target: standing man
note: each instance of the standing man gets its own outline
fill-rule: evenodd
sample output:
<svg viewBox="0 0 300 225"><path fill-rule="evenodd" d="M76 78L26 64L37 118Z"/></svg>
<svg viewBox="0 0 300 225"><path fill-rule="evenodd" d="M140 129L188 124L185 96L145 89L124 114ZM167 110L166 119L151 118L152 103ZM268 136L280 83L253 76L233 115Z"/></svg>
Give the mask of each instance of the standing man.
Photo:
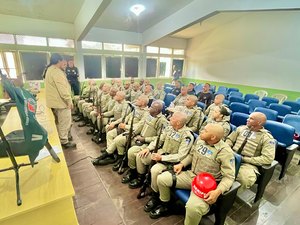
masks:
<svg viewBox="0 0 300 225"><path fill-rule="evenodd" d="M73 59L71 59L68 61L68 65L65 70L67 77L68 80L71 86L72 90L74 93L74 95L79 95L80 93L80 85L78 80L79 76L79 72L77 67L74 66L74 62Z"/></svg>
<svg viewBox="0 0 300 225"><path fill-rule="evenodd" d="M73 107L72 99L71 94L71 88L64 72L65 67L66 63L62 56L56 53L51 55L50 63L45 74L46 103L47 107L51 108L54 115L58 133L63 148L67 148L76 147L76 144L69 141L68 137L71 127L72 122L71 111Z"/></svg>

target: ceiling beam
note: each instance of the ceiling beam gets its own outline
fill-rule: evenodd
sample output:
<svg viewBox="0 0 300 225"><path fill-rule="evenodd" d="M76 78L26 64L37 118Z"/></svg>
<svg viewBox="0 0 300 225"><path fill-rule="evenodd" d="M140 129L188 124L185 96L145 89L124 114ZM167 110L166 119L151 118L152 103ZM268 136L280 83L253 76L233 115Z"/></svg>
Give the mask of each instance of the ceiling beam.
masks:
<svg viewBox="0 0 300 225"><path fill-rule="evenodd" d="M248 10L264 10L287 9L295 9L300 8L300 1L296 0L283 1L279 0L270 0L266 1L256 0L246 0L242 1L238 0L217 0L213 1L209 0L195 0L184 7L155 25L143 32L142 37L143 38L142 43L144 45L148 45L168 35L172 34L181 30L198 21L200 21L217 13L221 11L230 11L234 10L239 11Z"/></svg>
<svg viewBox="0 0 300 225"><path fill-rule="evenodd" d="M81 41L87 34L97 21L107 7L111 2L113 0L85 0L76 18L74 23L75 33L75 40L77 41Z"/></svg>

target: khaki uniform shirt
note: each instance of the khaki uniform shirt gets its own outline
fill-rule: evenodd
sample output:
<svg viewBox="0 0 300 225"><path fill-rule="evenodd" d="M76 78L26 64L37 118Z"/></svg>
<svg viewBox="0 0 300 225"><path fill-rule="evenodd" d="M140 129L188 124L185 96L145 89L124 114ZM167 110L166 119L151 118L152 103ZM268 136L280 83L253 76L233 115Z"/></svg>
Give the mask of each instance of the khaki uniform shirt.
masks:
<svg viewBox="0 0 300 225"><path fill-rule="evenodd" d="M204 129L205 126L210 123L214 124L218 124L222 126L224 130L224 135L223 137L224 139L229 135L231 127L230 129L230 123L226 120L223 119L222 121L216 121L210 118L207 118L207 119L202 125L200 130Z"/></svg>
<svg viewBox="0 0 300 225"><path fill-rule="evenodd" d="M154 117L151 116L150 113L147 113L144 117L137 125L134 129L134 133L137 134L139 134L145 138L145 142L148 143L149 143L156 139L159 133L159 131L162 126L166 126L168 123L168 122L165 116L161 113Z"/></svg>
<svg viewBox="0 0 300 225"><path fill-rule="evenodd" d="M181 162L185 167L191 164L191 168L190 172L196 175L202 172L207 172L213 175L217 181L220 181L218 185L217 189L221 190L223 194L226 190L229 190L233 183L235 178L235 164L234 155L232 149L225 143L222 140L212 146L209 145L204 141L198 138L191 151L189 155L184 159Z"/></svg>
<svg viewBox="0 0 300 225"><path fill-rule="evenodd" d="M149 111L148 107L143 108L137 107L135 109L135 114L133 120L133 124L136 124L140 122L145 116ZM125 130L129 130L130 128L133 114L133 110L127 117L126 115L125 121L126 125L125 126Z"/></svg>
<svg viewBox="0 0 300 225"><path fill-rule="evenodd" d="M109 101L111 101L111 95L110 97L109 93L106 93L98 91L98 95L96 103L97 108L101 103L101 111L104 112L108 110L105 110L108 106Z"/></svg>
<svg viewBox="0 0 300 225"><path fill-rule="evenodd" d="M104 113L103 114L104 117L113 117L114 121L115 119L114 123L117 124L121 122L123 117L125 118L126 114L130 111L129 110L128 102L124 100L120 103L116 101L115 102L113 109Z"/></svg>
<svg viewBox="0 0 300 225"><path fill-rule="evenodd" d="M160 138L159 146L163 143L164 143L162 148L158 150L158 153L162 154L162 162L169 162L174 163L179 162L188 155L189 152L194 142L194 137L190 129L191 128L189 128L185 126L178 130L179 131L174 130L172 126L168 126L163 132ZM157 140L155 140L150 143L148 147L147 147L150 151L155 149L156 141Z"/></svg>
<svg viewBox="0 0 300 225"><path fill-rule="evenodd" d="M164 100L166 93L165 94L164 90L159 90L155 89L153 92L153 95L154 99L159 100Z"/></svg>
<svg viewBox="0 0 300 225"><path fill-rule="evenodd" d="M131 102L134 102L141 94L142 96L142 92L141 91L137 91L131 90L127 96L126 94L126 99Z"/></svg>
<svg viewBox="0 0 300 225"><path fill-rule="evenodd" d="M243 162L258 166L266 165L271 164L275 157L275 141L272 135L265 129L263 128L256 132L252 131L252 133L249 137L241 153L243 157ZM232 147L233 150L237 152L244 141L250 130L246 125L237 128L237 130L232 132L225 141Z"/></svg>
<svg viewBox="0 0 300 225"><path fill-rule="evenodd" d="M180 93L174 100L172 103L175 105L173 106L185 106L185 103L187 99L188 95L184 96L183 97Z"/></svg>
<svg viewBox="0 0 300 225"><path fill-rule="evenodd" d="M61 69L54 65L51 65L47 70L45 78L46 105L50 108L58 108L62 109L65 108L72 103L71 88L69 83L64 72Z"/></svg>

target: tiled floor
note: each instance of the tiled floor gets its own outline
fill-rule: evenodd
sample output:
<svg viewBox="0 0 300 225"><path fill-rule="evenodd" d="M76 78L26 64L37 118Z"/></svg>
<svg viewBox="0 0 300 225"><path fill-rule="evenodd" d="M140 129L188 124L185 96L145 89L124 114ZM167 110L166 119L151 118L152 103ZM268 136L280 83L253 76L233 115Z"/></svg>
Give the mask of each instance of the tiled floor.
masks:
<svg viewBox="0 0 300 225"><path fill-rule="evenodd" d="M77 144L77 149L64 151L69 168L71 177L76 193L74 201L78 219L80 225L100 225L104 224L113 225L148 225L153 224L158 225L162 224L164 225L183 224L184 214L174 215L156 220L153 220L142 210L147 198L139 200L136 197L138 190L132 190L120 182L121 176L111 170L111 166L95 167L90 163L91 157L99 156L100 147L90 140L91 136L85 134L88 128L78 128L76 122L72 129L74 140ZM251 207L239 200L236 201L226 220L226 224L232 225L241 224L245 224L250 225L254 224L279 225L288 225L299 224L300 212L298 202L300 198L300 166L297 165L299 157L299 150L296 154L286 175L282 180L278 180L280 166L277 167L271 181L266 190L264 197L258 206ZM213 216L209 216L202 219L201 224L213 224ZM242 195L248 197L249 191Z"/></svg>

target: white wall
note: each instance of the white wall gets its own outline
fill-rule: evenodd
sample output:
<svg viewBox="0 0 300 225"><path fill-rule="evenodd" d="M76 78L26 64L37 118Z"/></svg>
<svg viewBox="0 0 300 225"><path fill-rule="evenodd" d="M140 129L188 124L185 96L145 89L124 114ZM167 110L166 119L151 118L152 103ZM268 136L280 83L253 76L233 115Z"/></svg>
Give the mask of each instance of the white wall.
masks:
<svg viewBox="0 0 300 225"><path fill-rule="evenodd" d="M230 22L226 23L189 40L187 49L186 72L186 76L206 80L223 82L253 86L265 87L295 91L300 91L300 28L299 24L300 18L300 11L271 11L269 12L248 12Z"/></svg>

